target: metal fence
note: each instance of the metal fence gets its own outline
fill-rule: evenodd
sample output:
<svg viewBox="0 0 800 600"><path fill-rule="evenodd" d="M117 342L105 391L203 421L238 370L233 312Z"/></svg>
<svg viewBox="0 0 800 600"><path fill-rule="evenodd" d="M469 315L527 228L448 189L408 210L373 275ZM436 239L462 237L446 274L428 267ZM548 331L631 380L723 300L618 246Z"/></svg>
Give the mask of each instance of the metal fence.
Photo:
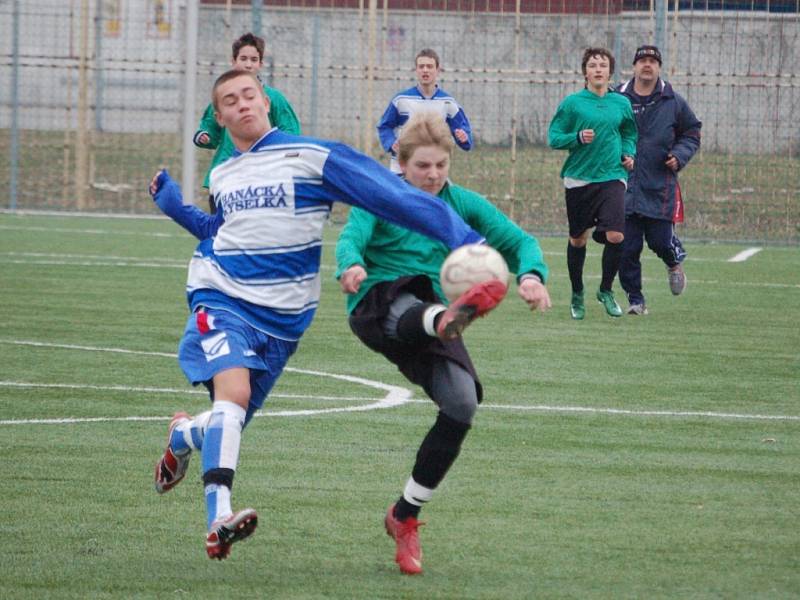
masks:
<svg viewBox="0 0 800 600"><path fill-rule="evenodd" d="M188 198L203 198L201 182L211 154L187 143L206 104L213 79L230 66L230 43L247 30L263 35L269 48L261 78L288 96L308 135L345 140L384 161L374 128L393 93L414 84L413 59L419 48L433 47L443 60L440 85L461 103L472 123L477 146L469 153L455 151L452 179L486 195L534 233L564 233L566 225L559 169L566 155L546 148L547 125L561 99L583 85L579 62L585 46L606 46L617 56L617 79L629 77L633 52L642 43L658 43L664 55L663 74L688 101L703 123L703 149L681 175L686 207L685 237L800 243L800 0L779 2L681 0L317 0L0 0L0 182L8 191L10 208L146 213L154 210L143 189L157 167L168 164L174 176L190 184Z"/></svg>

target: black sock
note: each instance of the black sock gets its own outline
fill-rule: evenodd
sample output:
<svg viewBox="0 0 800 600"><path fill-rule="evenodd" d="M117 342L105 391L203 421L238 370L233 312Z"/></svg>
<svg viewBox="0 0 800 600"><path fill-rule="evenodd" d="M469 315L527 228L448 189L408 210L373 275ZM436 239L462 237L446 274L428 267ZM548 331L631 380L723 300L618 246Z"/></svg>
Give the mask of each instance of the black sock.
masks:
<svg viewBox="0 0 800 600"><path fill-rule="evenodd" d="M582 277L586 254L586 246L576 247L568 242L567 255L567 262L570 280L573 293L579 293L583 291L583 284Z"/></svg>
<svg viewBox="0 0 800 600"><path fill-rule="evenodd" d="M413 306L409 309L398 319L397 326L397 334L400 340L406 343L414 345L429 341L432 337L424 330L423 319L424 313L434 304L422 302Z"/></svg>
<svg viewBox="0 0 800 600"><path fill-rule="evenodd" d="M611 291L614 279L618 272L622 254L622 243L613 244L608 242L605 245L602 257L602 278L600 288L603 291Z"/></svg>
<svg viewBox="0 0 800 600"><path fill-rule="evenodd" d="M402 521L410 517L417 518L422 507L407 502L402 495L395 504L394 515L398 520Z"/></svg>

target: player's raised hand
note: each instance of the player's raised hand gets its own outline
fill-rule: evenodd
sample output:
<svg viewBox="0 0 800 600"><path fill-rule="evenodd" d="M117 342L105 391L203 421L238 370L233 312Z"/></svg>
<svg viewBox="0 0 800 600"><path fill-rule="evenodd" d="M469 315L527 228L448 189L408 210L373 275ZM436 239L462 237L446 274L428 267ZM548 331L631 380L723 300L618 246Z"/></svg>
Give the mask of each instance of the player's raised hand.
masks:
<svg viewBox="0 0 800 600"><path fill-rule="evenodd" d="M528 305L532 311L537 310L542 313L551 308L551 302L548 291L544 284L533 278L526 278L518 285L518 294Z"/></svg>
<svg viewBox="0 0 800 600"><path fill-rule="evenodd" d="M203 145L207 145L210 141L210 137L208 133L204 132L202 132L197 138L197 142Z"/></svg>
<svg viewBox="0 0 800 600"><path fill-rule="evenodd" d="M360 288L361 283L366 279L367 275L365 268L361 265L353 265L343 272L339 280L340 286L343 293L352 294L357 293Z"/></svg>
<svg viewBox="0 0 800 600"><path fill-rule="evenodd" d="M454 130L454 134L456 139L461 143L466 143L468 140L468 136L466 132L462 129L458 129Z"/></svg>

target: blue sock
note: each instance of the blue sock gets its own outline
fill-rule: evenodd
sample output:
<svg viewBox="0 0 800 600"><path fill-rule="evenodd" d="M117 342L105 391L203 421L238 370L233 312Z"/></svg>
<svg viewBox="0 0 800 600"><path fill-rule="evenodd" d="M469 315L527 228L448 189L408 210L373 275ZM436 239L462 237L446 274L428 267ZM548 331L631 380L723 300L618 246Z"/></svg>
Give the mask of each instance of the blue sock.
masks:
<svg viewBox="0 0 800 600"><path fill-rule="evenodd" d="M174 453L180 457L194 450L201 450L208 422L211 415L211 411L207 411L196 416L187 423L184 423L174 429L170 438L169 444Z"/></svg>

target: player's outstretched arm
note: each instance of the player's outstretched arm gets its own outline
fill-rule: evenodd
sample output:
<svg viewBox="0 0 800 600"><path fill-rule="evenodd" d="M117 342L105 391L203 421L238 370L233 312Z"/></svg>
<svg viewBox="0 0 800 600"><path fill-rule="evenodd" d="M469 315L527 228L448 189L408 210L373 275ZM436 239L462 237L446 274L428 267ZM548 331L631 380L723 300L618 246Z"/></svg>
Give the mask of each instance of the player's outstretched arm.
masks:
<svg viewBox="0 0 800 600"><path fill-rule="evenodd" d="M205 239L214 235L223 221L221 213L210 216L195 206L184 204L180 187L170 177L166 169L158 171L150 182L149 191L154 201L164 213L200 240Z"/></svg>
<svg viewBox="0 0 800 600"><path fill-rule="evenodd" d="M343 144L336 144L328 155L323 170L323 186L334 193L335 199L361 208L383 219L445 243L451 249L470 243L480 243L484 241L484 237L469 227L459 215L442 200L408 184L373 159Z"/></svg>

